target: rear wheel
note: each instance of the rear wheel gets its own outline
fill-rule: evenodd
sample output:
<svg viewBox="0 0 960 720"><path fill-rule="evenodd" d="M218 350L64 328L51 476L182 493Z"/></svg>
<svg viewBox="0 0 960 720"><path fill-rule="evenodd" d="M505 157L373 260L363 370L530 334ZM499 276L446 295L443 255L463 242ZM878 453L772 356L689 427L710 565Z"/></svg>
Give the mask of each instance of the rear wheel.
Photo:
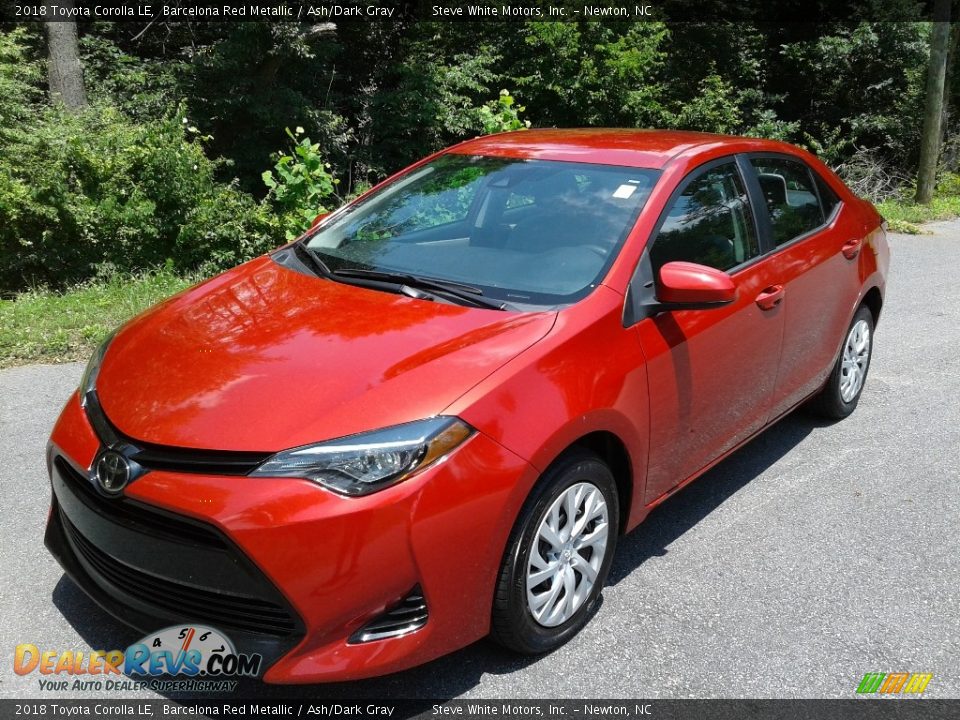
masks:
<svg viewBox="0 0 960 720"><path fill-rule="evenodd" d="M619 510L616 484L609 467L593 454L576 450L563 457L546 472L525 505L514 529L501 567L494 604L491 636L503 646L526 654L547 652L561 645L582 629L598 606L601 592L610 568L619 528Z"/></svg>
<svg viewBox="0 0 960 720"><path fill-rule="evenodd" d="M842 419L850 415L858 404L865 382L871 359L874 324L873 316L868 307L861 306L855 315L848 330L841 352L824 388L811 402L810 408L818 414L831 419Z"/></svg>

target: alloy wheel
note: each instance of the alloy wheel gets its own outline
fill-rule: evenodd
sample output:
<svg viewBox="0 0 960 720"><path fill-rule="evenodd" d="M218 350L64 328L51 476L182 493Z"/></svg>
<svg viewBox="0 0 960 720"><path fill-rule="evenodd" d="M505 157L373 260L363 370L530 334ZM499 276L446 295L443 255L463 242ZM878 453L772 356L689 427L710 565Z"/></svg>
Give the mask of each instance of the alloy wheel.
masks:
<svg viewBox="0 0 960 720"><path fill-rule="evenodd" d="M573 617L591 594L606 553L609 525L609 510L602 491L590 482L580 482L568 487L554 500L543 517L531 543L526 580L527 609L538 624L545 627L557 627Z"/></svg>
<svg viewBox="0 0 960 720"><path fill-rule="evenodd" d="M870 356L870 326L865 320L861 319L852 326L849 332L844 346L840 378L840 394L844 402L849 403L857 396L863 385Z"/></svg>

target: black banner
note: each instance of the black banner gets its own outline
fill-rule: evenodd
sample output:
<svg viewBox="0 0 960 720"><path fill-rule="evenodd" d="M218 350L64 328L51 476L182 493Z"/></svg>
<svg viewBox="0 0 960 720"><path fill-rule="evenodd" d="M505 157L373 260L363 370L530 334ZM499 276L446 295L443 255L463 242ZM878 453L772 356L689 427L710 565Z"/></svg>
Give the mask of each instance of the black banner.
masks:
<svg viewBox="0 0 960 720"><path fill-rule="evenodd" d="M555 700L403 700L399 701L341 700L334 702L323 700L195 700L0 700L0 718L63 718L86 717L149 720L156 718L194 718L247 717L382 720L449 718L499 718L510 720L550 718L596 720L607 717L637 720L744 720L748 719L797 720L939 719L960 717L960 700L915 699L786 700Z"/></svg>
<svg viewBox="0 0 960 720"><path fill-rule="evenodd" d="M916 21L947 18L934 17L934 0L521 0L417 0L77 0L71 4L48 0L3 0L0 4L1 19L8 21L103 21L141 23L162 22L222 22L239 21L320 23L327 22L389 21L500 22L547 21L651 22L768 22L779 23L844 21L851 22L864 20L884 22Z"/></svg>

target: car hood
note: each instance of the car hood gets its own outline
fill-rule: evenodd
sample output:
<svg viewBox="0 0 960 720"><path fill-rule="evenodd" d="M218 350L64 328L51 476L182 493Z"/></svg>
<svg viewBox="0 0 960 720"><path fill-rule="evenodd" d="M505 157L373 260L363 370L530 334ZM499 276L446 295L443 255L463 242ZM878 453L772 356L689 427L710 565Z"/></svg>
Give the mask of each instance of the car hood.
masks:
<svg viewBox="0 0 960 720"><path fill-rule="evenodd" d="M512 313L432 302L342 284L291 270L262 257L197 286L147 311L124 327L110 344L97 379L97 391L104 414L126 436L149 443L201 449L274 451L436 415L481 380L549 333L557 313Z"/></svg>

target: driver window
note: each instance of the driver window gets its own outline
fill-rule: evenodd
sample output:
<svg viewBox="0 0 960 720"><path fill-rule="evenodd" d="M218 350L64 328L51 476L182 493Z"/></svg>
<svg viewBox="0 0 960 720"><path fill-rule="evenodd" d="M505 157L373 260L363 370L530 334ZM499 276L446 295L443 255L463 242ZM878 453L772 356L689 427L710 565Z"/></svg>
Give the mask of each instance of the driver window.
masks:
<svg viewBox="0 0 960 720"><path fill-rule="evenodd" d="M705 171L691 181L674 201L662 226L651 247L650 255L655 274L666 262L677 261L694 262L725 271L759 255L759 246L749 202L745 188L735 163L731 161Z"/></svg>

